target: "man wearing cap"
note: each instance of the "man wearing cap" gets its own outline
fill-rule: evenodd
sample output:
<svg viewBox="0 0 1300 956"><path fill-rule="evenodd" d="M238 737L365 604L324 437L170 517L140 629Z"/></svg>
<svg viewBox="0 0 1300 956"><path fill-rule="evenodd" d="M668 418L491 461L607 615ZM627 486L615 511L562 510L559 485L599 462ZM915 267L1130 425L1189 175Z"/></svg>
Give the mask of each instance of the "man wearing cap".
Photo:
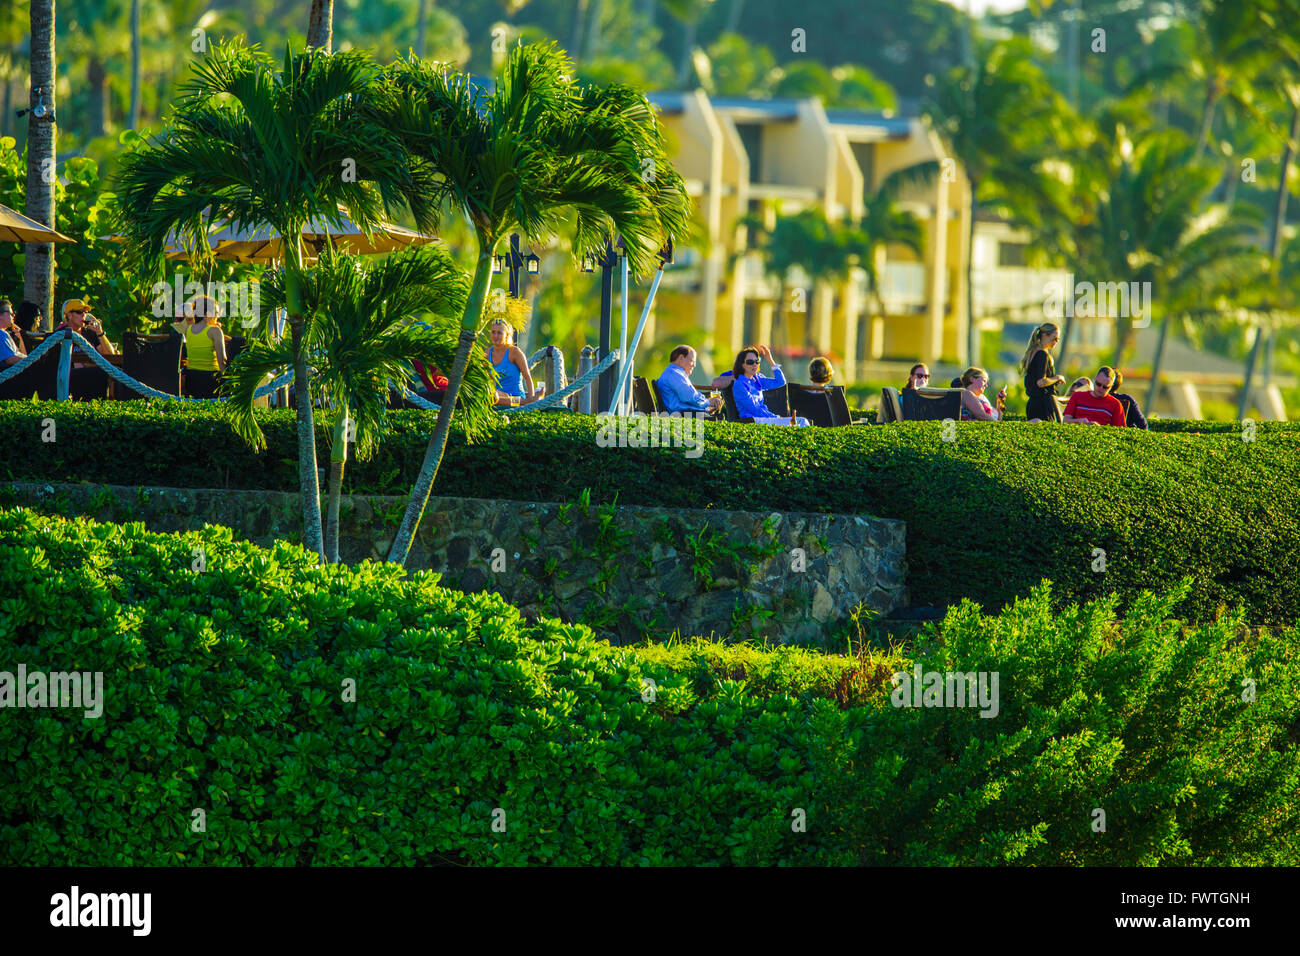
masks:
<svg viewBox="0 0 1300 956"><path fill-rule="evenodd" d="M90 312L88 303L80 299L71 299L64 302L62 310L63 320L57 330L70 329L83 337L103 355L116 355L115 347L104 333L102 325ZM85 357L75 357L76 364L87 364L90 360Z"/></svg>
<svg viewBox="0 0 1300 956"><path fill-rule="evenodd" d="M81 335L102 355L116 355L114 346L104 333L102 325L89 311L89 304L80 299L71 299L64 302L62 310L63 321L55 331L68 329ZM69 393L76 401L107 397L108 387L108 376L100 369L93 366L90 358L74 349L73 354L74 367L69 373Z"/></svg>

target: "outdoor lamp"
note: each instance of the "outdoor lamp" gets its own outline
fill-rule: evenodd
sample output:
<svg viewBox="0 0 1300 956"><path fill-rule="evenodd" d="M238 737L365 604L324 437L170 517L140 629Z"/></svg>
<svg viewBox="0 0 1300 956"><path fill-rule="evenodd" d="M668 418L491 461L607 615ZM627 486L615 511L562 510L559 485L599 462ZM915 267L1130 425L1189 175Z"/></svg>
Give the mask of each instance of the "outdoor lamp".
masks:
<svg viewBox="0 0 1300 956"><path fill-rule="evenodd" d="M498 254L493 255L492 267L491 271L493 275L502 273L504 266L505 257Z"/></svg>
<svg viewBox="0 0 1300 956"><path fill-rule="evenodd" d="M530 254L524 258L527 274L532 275L536 275L540 274L540 258L535 254L530 252Z"/></svg>
<svg viewBox="0 0 1300 956"><path fill-rule="evenodd" d="M594 257L589 255L582 257L580 264L581 271L585 273L593 273L595 270L596 261Z"/></svg>

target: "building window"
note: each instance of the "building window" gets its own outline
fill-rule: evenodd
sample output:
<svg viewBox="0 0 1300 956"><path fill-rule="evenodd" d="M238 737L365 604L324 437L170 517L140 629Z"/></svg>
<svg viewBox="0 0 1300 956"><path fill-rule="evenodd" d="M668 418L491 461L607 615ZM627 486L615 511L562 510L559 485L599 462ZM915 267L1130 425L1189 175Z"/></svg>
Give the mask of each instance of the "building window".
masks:
<svg viewBox="0 0 1300 956"><path fill-rule="evenodd" d="M1026 253L1027 247L1026 243L1000 242L998 248L998 267L1003 268L1011 267L1024 268L1027 264Z"/></svg>
<svg viewBox="0 0 1300 956"><path fill-rule="evenodd" d="M737 123L736 128L740 139L748 157L750 168L750 181L755 183L762 182L761 151L762 128L759 124L747 123Z"/></svg>

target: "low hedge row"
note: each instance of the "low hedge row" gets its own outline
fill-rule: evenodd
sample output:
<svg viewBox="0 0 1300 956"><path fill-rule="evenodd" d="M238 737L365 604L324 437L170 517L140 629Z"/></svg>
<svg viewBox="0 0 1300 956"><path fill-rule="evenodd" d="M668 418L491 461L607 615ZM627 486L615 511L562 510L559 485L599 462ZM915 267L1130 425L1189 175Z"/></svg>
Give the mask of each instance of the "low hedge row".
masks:
<svg viewBox="0 0 1300 956"><path fill-rule="evenodd" d="M907 522L907 582L913 605L947 606L969 596L993 610L1049 577L1060 600L1083 600L1117 592L1126 603L1144 587L1164 588L1186 575L1197 582L1180 614L1211 621L1224 607L1244 606L1252 623L1284 624L1300 617L1300 424L1260 423L1246 442L1241 428L1197 423L1194 432L1170 434L1064 425L958 423L949 434L938 421L842 429L784 429L708 423L700 456L659 448L602 448L597 444L597 421L584 415L518 415L472 447L454 430L434 490L439 495L565 502L590 489L591 500L691 508L866 513ZM295 490L294 425L290 411L262 413L269 450L254 455L211 410L165 403L48 404L0 402L0 434L6 435L0 473L16 479L198 487ZM398 411L375 459L348 464L346 491L405 495L422 459L433 415Z"/></svg>
<svg viewBox="0 0 1300 956"><path fill-rule="evenodd" d="M1119 622L1112 600L1054 615L1045 587L994 619L966 602L915 647L916 668L1000 675L994 707L894 707L888 677L908 664L891 658L851 661L798 653L686 648L613 649L580 628L545 619L530 627L498 597L443 590L429 572L405 577L395 566L319 567L296 545L262 550L218 528L177 535L0 509L0 672L102 671L105 691L99 720L72 709L5 709L0 720L0 865L699 864L1295 864L1300 861L1300 664L1295 633L1237 639L1233 621L1187 630L1168 613L1188 584L1163 598L1145 597Z"/></svg>

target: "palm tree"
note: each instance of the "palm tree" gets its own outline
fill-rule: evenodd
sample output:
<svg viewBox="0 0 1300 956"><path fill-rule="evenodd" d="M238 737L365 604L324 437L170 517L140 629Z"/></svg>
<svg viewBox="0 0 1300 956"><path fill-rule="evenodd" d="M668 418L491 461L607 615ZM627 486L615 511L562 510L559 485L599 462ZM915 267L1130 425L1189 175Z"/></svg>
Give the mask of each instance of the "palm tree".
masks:
<svg viewBox="0 0 1300 956"><path fill-rule="evenodd" d="M331 51L332 45L332 34L333 0L312 0L306 42L308 49L317 48L322 49L327 53Z"/></svg>
<svg viewBox="0 0 1300 956"><path fill-rule="evenodd" d="M968 180L971 210L968 230L966 272L967 322L967 356L972 363L978 358L977 326L973 308L973 263L971 253L976 215L982 200L997 198L1024 205L1043 192L1045 180L1039 160L1046 154L1061 152L1053 145L1062 141L1069 111L1034 61L1032 48L1026 40L1018 38L981 50L973 66L957 66L941 77L926 80L933 85L932 98L922 108L946 147L950 157L961 165Z"/></svg>
<svg viewBox="0 0 1300 956"><path fill-rule="evenodd" d="M541 246L562 226L565 212L571 210L575 257L602 252L611 236L621 237L632 274L647 275L667 238L680 239L689 229L690 203L682 178L672 166L653 108L642 94L626 86L597 87L574 82L572 61L552 43L515 47L500 70L491 93L479 91L468 76L414 58L396 63L387 74L385 127L397 132L416 158L412 170L419 179L433 172L438 184L425 198L433 205L445 201L473 225L477 247L476 269L462 320L459 348L449 375L449 388L389 559L404 563L427 503L447 440L454 403L480 324L494 254L501 237L514 230Z"/></svg>
<svg viewBox="0 0 1300 956"><path fill-rule="evenodd" d="M683 26L682 51L678 66L677 83L679 87L684 87L690 78L692 55L696 45L696 32L699 21L715 0L663 0L663 6L671 16L679 21Z"/></svg>
<svg viewBox="0 0 1300 956"><path fill-rule="evenodd" d="M326 559L337 564L340 499L349 439L354 439L359 459L371 457L383 427L390 381L405 382L411 359L444 369L454 362L457 335L469 284L445 250L428 249L388 256L375 264L344 255L326 255L306 276L301 289L304 309L310 317L303 335L315 369L311 384L315 399L334 410L325 533ZM293 361L289 343L259 340L239 355L228 373L226 413L238 433L258 450L266 444L253 413L253 393L267 375ZM491 421L494 390L486 363L470 363L460 397L471 432ZM286 306L286 270L268 271L262 282L263 305ZM429 313L438 318L428 330L407 321Z"/></svg>
<svg viewBox="0 0 1300 956"><path fill-rule="evenodd" d="M31 89L39 89L45 111L38 117L36 109L28 113L26 198L25 211L28 217L51 228L55 227L55 192L56 178L53 174L56 160L55 89L55 0L30 0ZM54 254L52 244L27 243L24 267L24 298L41 305L46 328L52 328L54 285Z"/></svg>
<svg viewBox="0 0 1300 956"><path fill-rule="evenodd" d="M237 42L212 45L207 56L196 62L162 134L123 156L118 191L128 238L156 257L173 234L201 265L212 261L206 234L215 221L230 220L236 227L269 225L284 239L287 255L285 282L292 342L305 544L324 558L311 398L304 333L305 312L299 290L304 265L301 238L305 224L314 219L341 228L344 212L363 229L373 228L388 210L410 205L422 227L430 219L423 200L430 184L414 182L400 140L377 120L370 97L377 69L368 55L354 50L331 55L319 49L296 54L287 48L281 71L265 53Z"/></svg>
<svg viewBox="0 0 1300 956"><path fill-rule="evenodd" d="M877 310L883 315L884 306L880 290L880 278L877 266L877 249L899 246L910 250L920 258L924 253L924 227L915 214L897 207L895 201L898 188L905 180L896 173L885 180L880 189L864 203L863 215L856 227L855 245L857 250L857 266L865 271L867 292L874 299Z"/></svg>

